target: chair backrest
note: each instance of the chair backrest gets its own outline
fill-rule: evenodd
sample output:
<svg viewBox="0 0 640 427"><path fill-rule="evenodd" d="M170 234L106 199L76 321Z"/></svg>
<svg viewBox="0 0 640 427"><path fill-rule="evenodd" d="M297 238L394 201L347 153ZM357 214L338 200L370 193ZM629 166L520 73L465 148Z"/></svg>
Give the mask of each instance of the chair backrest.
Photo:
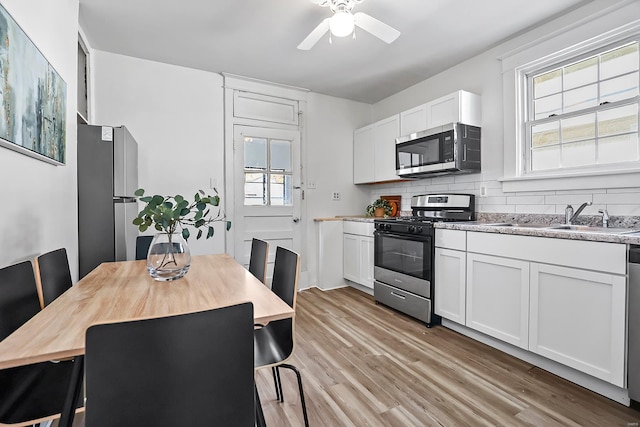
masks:
<svg viewBox="0 0 640 427"><path fill-rule="evenodd" d="M72 282L66 249L62 248L39 256L34 261L36 276L36 283L41 307L42 309L72 286Z"/></svg>
<svg viewBox="0 0 640 427"><path fill-rule="evenodd" d="M254 426L255 420L254 399L253 306L250 302L230 307L160 318L96 325L89 328L86 335L86 427L135 426L173 427L183 425L214 425Z"/></svg>
<svg viewBox="0 0 640 427"><path fill-rule="evenodd" d="M148 251L153 238L153 236L149 235L144 235L140 236L137 236L136 241L136 260L142 260L147 258Z"/></svg>
<svg viewBox="0 0 640 427"><path fill-rule="evenodd" d="M33 267L30 261L25 261L14 265L0 269L0 340L2 340L12 333L41 310L37 292Z"/></svg>
<svg viewBox="0 0 640 427"><path fill-rule="evenodd" d="M283 247L277 247L273 275L271 290L295 310L297 293L299 271L300 257L298 254ZM276 342L274 343L278 348L279 353L287 358L292 356L295 346L294 318L290 318L269 322L264 328L269 330L269 332Z"/></svg>
<svg viewBox="0 0 640 427"><path fill-rule="evenodd" d="M266 284L267 265L268 261L269 246L268 242L259 239L253 238L252 242L249 269L252 274L261 281Z"/></svg>
<svg viewBox="0 0 640 427"><path fill-rule="evenodd" d="M297 292L300 258L298 254L288 249L278 246L276 252L271 290L275 293L291 307L295 310L295 305Z"/></svg>

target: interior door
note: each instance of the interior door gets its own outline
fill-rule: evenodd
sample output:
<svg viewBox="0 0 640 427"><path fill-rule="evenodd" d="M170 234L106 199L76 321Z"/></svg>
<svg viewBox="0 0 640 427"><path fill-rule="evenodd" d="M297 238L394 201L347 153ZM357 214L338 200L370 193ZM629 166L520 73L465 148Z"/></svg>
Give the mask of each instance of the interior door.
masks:
<svg viewBox="0 0 640 427"><path fill-rule="evenodd" d="M277 129L235 125L234 130L234 194L235 204L234 227L236 231L234 245L235 258L243 265L248 266L250 256L251 242L254 237L268 241L270 246L267 276L270 283L272 275L276 247L281 246L300 252L300 235L301 231L300 210L301 195L300 182L300 132L296 130Z"/></svg>

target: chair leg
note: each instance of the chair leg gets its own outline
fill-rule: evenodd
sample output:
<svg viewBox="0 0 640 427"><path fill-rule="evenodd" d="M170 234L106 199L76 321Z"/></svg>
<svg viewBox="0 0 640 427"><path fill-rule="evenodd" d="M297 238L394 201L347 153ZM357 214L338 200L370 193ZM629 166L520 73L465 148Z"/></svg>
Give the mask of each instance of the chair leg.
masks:
<svg viewBox="0 0 640 427"><path fill-rule="evenodd" d="M284 398L282 384L282 380L281 382L279 367L277 366L276 365L275 370L277 378L278 386L279 390L280 402L282 403L284 402Z"/></svg>
<svg viewBox="0 0 640 427"><path fill-rule="evenodd" d="M255 404L256 422L256 426L259 427L266 427L266 423L264 418L264 414L262 408L256 384L254 383Z"/></svg>
<svg viewBox="0 0 640 427"><path fill-rule="evenodd" d="M273 366L272 368L272 372L274 383L276 394L277 400L280 400L281 398L279 383L279 376L277 373L277 367Z"/></svg>
<svg viewBox="0 0 640 427"><path fill-rule="evenodd" d="M287 364L282 364L278 366L287 368L295 372L297 377L298 385L301 401L303 412L305 427L309 426L306 406L303 389L301 376L298 370L295 366Z"/></svg>

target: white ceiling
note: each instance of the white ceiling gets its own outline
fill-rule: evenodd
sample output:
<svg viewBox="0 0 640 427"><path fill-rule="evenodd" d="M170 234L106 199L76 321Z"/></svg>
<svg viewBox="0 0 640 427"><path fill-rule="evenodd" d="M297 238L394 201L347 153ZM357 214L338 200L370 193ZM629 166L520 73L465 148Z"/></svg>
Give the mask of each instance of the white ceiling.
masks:
<svg viewBox="0 0 640 427"><path fill-rule="evenodd" d="M390 45L357 28L357 39L333 37L333 44L328 44L328 34L310 51L301 51L296 48L312 29L331 13L329 9L313 4L311 0L80 0L80 22L91 46L96 49L214 72L226 72L304 88L323 94L369 103L374 103L430 77L509 38L591 0L367 0L355 6L354 12L364 12L399 30L402 35Z"/></svg>

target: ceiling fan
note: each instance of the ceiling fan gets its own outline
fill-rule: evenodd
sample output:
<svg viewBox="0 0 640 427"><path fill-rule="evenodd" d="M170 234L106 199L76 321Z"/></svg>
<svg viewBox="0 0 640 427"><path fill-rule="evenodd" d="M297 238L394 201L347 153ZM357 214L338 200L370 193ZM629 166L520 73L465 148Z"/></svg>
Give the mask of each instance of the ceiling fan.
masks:
<svg viewBox="0 0 640 427"><path fill-rule="evenodd" d="M356 26L372 34L387 43L391 43L399 37L400 33L399 31L365 13L360 12L353 14L352 11L355 5L360 3L364 0L311 0L313 3L323 7L329 7L333 14L331 17L325 19L296 47L301 50L309 50L330 30L330 36L329 40L331 43L331 35L338 37L344 37L353 34L355 39L355 34L354 30Z"/></svg>

